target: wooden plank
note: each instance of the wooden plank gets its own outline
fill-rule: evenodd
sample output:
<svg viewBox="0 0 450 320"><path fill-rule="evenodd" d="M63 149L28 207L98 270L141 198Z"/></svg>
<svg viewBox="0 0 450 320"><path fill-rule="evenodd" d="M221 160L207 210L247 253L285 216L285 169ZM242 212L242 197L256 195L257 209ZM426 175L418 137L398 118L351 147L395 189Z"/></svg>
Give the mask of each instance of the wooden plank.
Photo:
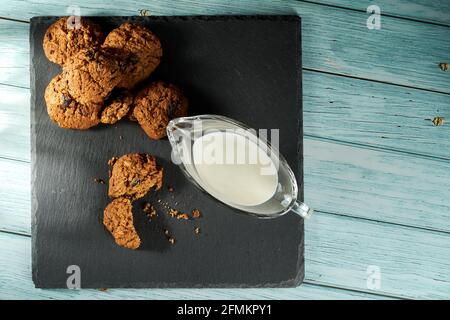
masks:
<svg viewBox="0 0 450 320"><path fill-rule="evenodd" d="M361 81L349 78L313 72L304 72L303 76L304 122L305 134L392 149L450 159L450 125L434 126L432 122L433 117L440 116L450 120L450 95L406 88L368 81Z"/></svg>
<svg viewBox="0 0 450 320"><path fill-rule="evenodd" d="M443 231L450 232L450 162L445 162L419 158L403 154L384 152L324 141L304 138L305 201L317 210L341 214L346 214L357 217Z"/></svg>
<svg viewBox="0 0 450 320"><path fill-rule="evenodd" d="M379 293L386 292L400 296L419 299L450 299L450 245L450 235L381 223L364 221L354 218L348 218L318 213L306 225L306 277L311 280L331 283L349 288L367 289L368 269L373 272L378 266L380 273L380 288L368 290Z"/></svg>
<svg viewBox="0 0 450 320"><path fill-rule="evenodd" d="M303 62L305 68L425 89L450 93L450 72L442 72L437 65L441 62L450 61L450 27L428 24L396 18L383 17L382 30L369 30L366 26L367 13L341 9L315 4L296 1L256 1L252 0L242 1L214 0L207 3L185 0L176 2L165 0L149 3L142 0L131 3L122 0L112 3L107 1L94 3L82 0L78 3L82 15L136 15L139 9L148 9L153 15L221 14L288 14L297 13L302 17L303 33ZM67 6L62 3L41 2L12 0L0 8L0 16L27 20L34 15L67 15Z"/></svg>
<svg viewBox="0 0 450 320"><path fill-rule="evenodd" d="M1 98L0 105L0 157L29 161L30 157L30 95L28 89L0 85L0 94Z"/></svg>
<svg viewBox="0 0 450 320"><path fill-rule="evenodd" d="M427 22L436 23L450 26L450 2L447 0L436 0L432 1L426 0L378 0L375 2L371 0L361 0L357 1L347 0L310 0L310 2L329 5L363 11L366 12L368 6L375 4L380 7L382 15L388 15Z"/></svg>
<svg viewBox="0 0 450 320"><path fill-rule="evenodd" d="M0 159L0 217L0 230L4 230L14 232L26 234L30 234L31 216L31 192L30 169L31 168L29 163Z"/></svg>
<svg viewBox="0 0 450 320"><path fill-rule="evenodd" d="M199 299L222 299L227 300L242 299L246 300L251 299L280 299L285 300L294 299L386 299L386 297L363 293L309 284L304 284L297 288L257 289L133 289L110 289L104 292L97 290L51 290L35 289L31 279L31 248L30 238L16 235L0 233L0 271L0 299L121 299L150 299L154 300L163 299L177 300L182 299L192 300ZM83 274L81 269L81 280Z"/></svg>
<svg viewBox="0 0 450 320"><path fill-rule="evenodd" d="M450 163L413 157L402 154L379 151L305 138L305 200L316 210L418 227L450 232L450 199L448 195L450 188ZM0 180L10 182L0 185L0 206L7 209L0 213L0 227L5 230L30 234L30 220L29 164L0 159Z"/></svg>
<svg viewBox="0 0 450 320"><path fill-rule="evenodd" d="M0 20L0 71L0 83L18 86L29 87L29 45L28 34L29 24L17 22L14 21Z"/></svg>

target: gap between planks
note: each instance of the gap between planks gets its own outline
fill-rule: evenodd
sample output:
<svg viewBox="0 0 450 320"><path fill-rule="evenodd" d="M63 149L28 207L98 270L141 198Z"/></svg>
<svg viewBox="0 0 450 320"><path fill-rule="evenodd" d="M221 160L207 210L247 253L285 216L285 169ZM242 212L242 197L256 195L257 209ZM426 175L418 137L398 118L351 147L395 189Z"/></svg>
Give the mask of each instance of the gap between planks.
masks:
<svg viewBox="0 0 450 320"><path fill-rule="evenodd" d="M439 229L423 227L415 225L409 225L396 222L386 221L382 220L378 220L360 216L355 216L348 214L344 213L340 213L322 210L314 210L314 212L323 214L327 215L331 215L339 217L342 217L350 219L355 219L362 220L374 223L383 224L405 228L410 228L427 232L442 234L450 235L450 231L440 230ZM27 234L22 234L25 235Z"/></svg>
<svg viewBox="0 0 450 320"><path fill-rule="evenodd" d="M364 294L370 294L386 298L400 300L414 300L413 298L407 297L392 294L384 292L378 292L367 290L361 290L345 286L338 286L326 283L327 282L322 282L313 280L309 280L305 279L303 283L308 283L306 284L317 286L336 289L349 291L352 292Z"/></svg>
<svg viewBox="0 0 450 320"><path fill-rule="evenodd" d="M403 84L385 81L355 76L343 74L311 68L303 67L302 70L304 71L308 71L318 73L326 74L335 76L348 78L363 81L373 82L378 83L395 86L410 89L424 91L428 92L441 94L450 95L450 93L449 93L442 91L412 86Z"/></svg>
<svg viewBox="0 0 450 320"><path fill-rule="evenodd" d="M315 140L334 143L343 145L376 151L394 154L399 154L417 158L435 161L439 162L450 163L450 158L420 153L415 152L401 149L365 143L361 143L325 137L309 134L304 133L304 137L311 138L309 139Z"/></svg>

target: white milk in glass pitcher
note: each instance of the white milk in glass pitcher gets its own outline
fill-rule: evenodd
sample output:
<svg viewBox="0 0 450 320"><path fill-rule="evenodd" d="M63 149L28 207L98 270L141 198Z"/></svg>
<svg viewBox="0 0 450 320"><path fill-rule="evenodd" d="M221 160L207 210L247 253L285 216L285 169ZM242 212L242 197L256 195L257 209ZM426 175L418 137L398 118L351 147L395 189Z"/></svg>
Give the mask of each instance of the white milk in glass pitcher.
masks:
<svg viewBox="0 0 450 320"><path fill-rule="evenodd" d="M172 160L177 163L189 179L198 187L218 200L242 212L259 217L272 218L292 211L307 219L312 214L312 210L305 204L297 201L298 189L295 176L284 158L279 154L277 149L261 138L257 136L256 131L232 119L215 115L203 115L173 119L167 127L168 138L172 146Z"/></svg>

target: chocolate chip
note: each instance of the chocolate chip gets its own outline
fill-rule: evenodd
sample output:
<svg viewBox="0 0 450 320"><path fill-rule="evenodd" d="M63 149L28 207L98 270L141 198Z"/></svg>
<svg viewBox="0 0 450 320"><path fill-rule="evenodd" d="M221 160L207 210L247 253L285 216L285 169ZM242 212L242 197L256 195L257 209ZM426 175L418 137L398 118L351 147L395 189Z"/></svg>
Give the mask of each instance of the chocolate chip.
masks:
<svg viewBox="0 0 450 320"><path fill-rule="evenodd" d="M134 179L131 184L131 187L134 187L138 185L141 181L141 180L137 178L138 179Z"/></svg>
<svg viewBox="0 0 450 320"><path fill-rule="evenodd" d="M439 63L439 66L442 71L448 71L449 69L449 63L445 62L441 62L443 63Z"/></svg>
<svg viewBox="0 0 450 320"><path fill-rule="evenodd" d="M169 117L169 118L173 118L175 115L175 114L180 107L180 103L178 101L177 103L173 103L169 104L167 112Z"/></svg>
<svg viewBox="0 0 450 320"><path fill-rule="evenodd" d="M96 56L96 52L93 50L87 50L85 55L87 60L90 61L91 61L95 60Z"/></svg>
<svg viewBox="0 0 450 320"><path fill-rule="evenodd" d="M99 178L94 178L94 181L97 183L101 184L105 184L105 181L103 179Z"/></svg>
<svg viewBox="0 0 450 320"><path fill-rule="evenodd" d="M62 96L63 102L63 107L66 108L68 107L73 100L70 96L66 96L63 92Z"/></svg>

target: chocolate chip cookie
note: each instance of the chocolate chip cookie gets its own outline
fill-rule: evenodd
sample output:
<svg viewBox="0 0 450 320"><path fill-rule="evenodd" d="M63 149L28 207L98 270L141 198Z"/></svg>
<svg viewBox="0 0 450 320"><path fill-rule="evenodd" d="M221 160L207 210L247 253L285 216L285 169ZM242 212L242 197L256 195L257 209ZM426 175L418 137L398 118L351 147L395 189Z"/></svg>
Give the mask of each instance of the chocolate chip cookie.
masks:
<svg viewBox="0 0 450 320"><path fill-rule="evenodd" d="M103 50L85 49L79 51L76 55L68 58L63 70L64 77L68 80L69 91L74 98L81 103L103 103L112 91L122 79L127 67L127 58L112 50Z"/></svg>
<svg viewBox="0 0 450 320"><path fill-rule="evenodd" d="M51 25L47 30L44 37L43 46L45 54L49 60L60 65L64 65L68 58L75 55L79 51L82 49L89 49L99 47L103 41L103 34L99 26L84 18L80 17L63 17Z"/></svg>
<svg viewBox="0 0 450 320"><path fill-rule="evenodd" d="M47 107L47 111L51 119L63 128L84 130L97 125L100 121L99 113L101 109L101 104L83 104L74 99L69 93L67 80L60 74L53 78L47 87L44 96Z"/></svg>
<svg viewBox="0 0 450 320"><path fill-rule="evenodd" d="M171 119L178 117L186 116L188 108L188 101L179 88L171 84L167 84L161 81L158 81L140 91L134 100L134 106L133 115L149 137L153 139L160 139L166 136L166 127Z"/></svg>
<svg viewBox="0 0 450 320"><path fill-rule="evenodd" d="M156 35L146 28L139 25L128 23L124 23L119 27L111 31L107 36L103 44L103 48L112 48L129 55L127 72L122 80L117 87L132 89L136 84L145 79L152 73L159 64L162 56L162 49L160 41Z"/></svg>
<svg viewBox="0 0 450 320"><path fill-rule="evenodd" d="M131 94L127 92L120 92L112 97L107 103L106 107L103 110L101 114L101 122L105 124L113 124L120 120L128 114L133 103L133 98Z"/></svg>
<svg viewBox="0 0 450 320"><path fill-rule="evenodd" d="M104 211L103 224L113 236L116 243L120 246L131 249L135 249L139 248L141 241L137 233L133 223L132 206L131 201L126 198L117 198L107 205Z"/></svg>
<svg viewBox="0 0 450 320"><path fill-rule="evenodd" d="M163 169L157 165L155 158L146 154L133 153L131 154L127 154L116 160L111 161L112 168L109 183L108 195L113 198L124 197L134 200L141 198L154 186L157 190L161 188L163 176Z"/></svg>

